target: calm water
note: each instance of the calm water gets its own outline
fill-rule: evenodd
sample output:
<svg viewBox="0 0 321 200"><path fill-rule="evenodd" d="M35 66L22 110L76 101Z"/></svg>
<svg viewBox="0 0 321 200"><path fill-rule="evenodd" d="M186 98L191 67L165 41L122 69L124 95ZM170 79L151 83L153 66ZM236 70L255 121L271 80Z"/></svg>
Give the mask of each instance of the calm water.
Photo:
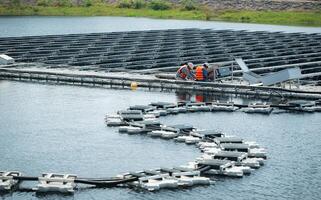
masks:
<svg viewBox="0 0 321 200"><path fill-rule="evenodd" d="M29 175L38 175L43 172L65 172L74 173L84 177L101 177L112 176L122 172L164 166L169 167L182 164L192 160L199 155L199 151L194 147L144 136L131 136L117 133L115 128L106 127L104 121L105 113L114 113L119 110L135 104L147 104L153 101L176 101L177 97L172 93L117 90L56 85L47 85L4 81L0 81L0 153L1 169L19 170ZM124 188L102 189L83 189L76 192L74 196L47 195L39 197L27 192L18 192L1 196L5 199L157 199L238 199L319 199L321 192L320 154L321 156L320 124L321 114L278 114L267 116L253 115L237 112L235 113L198 113L185 115L169 116L162 119L165 124L188 123L198 127L219 130L232 135L240 136L249 140L256 140L263 146L268 148L269 158L266 165L251 175L240 179L220 179L215 185L181 190L164 190L155 193L139 192ZM23 184L22 187L31 187L31 184Z"/></svg>
<svg viewBox="0 0 321 200"><path fill-rule="evenodd" d="M317 33L321 33L321 28L296 27L292 26L263 25L257 24L236 23L216 22L197 21L185 20L163 20L143 18L115 17L0 17L0 37L31 35L65 34L72 33L112 32L119 31L153 30L185 28L200 28L225 29L259 31L273 31L296 32Z"/></svg>
<svg viewBox="0 0 321 200"><path fill-rule="evenodd" d="M173 93L146 92L57 85L49 85L4 81L0 81L0 169L9 170L19 170L29 175L39 175L43 172L57 172L74 173L84 177L112 176L124 172L162 166L169 167L184 164L198 156L200 152L194 147L142 136L133 136L118 134L115 128L106 127L104 121L105 113L113 113L134 104L147 104L153 101L174 101L179 98ZM255 140L268 149L269 159L266 165L251 175L240 179L219 179L215 185L181 190L164 190L156 193L140 192L124 188L100 189L82 189L73 196L49 195L37 196L33 193L17 192L0 196L3 199L121 199L228 199L321 199L321 154L320 125L321 114L283 114L266 116L237 113L199 113L166 117L161 120L166 124L187 123L198 127L219 130L251 140ZM0 17L0 37L14 36L117 31L178 28L203 28L300 32L321 32L321 28L311 28L228 23L173 20L161 20L114 17ZM24 183L22 187L33 187L29 183Z"/></svg>

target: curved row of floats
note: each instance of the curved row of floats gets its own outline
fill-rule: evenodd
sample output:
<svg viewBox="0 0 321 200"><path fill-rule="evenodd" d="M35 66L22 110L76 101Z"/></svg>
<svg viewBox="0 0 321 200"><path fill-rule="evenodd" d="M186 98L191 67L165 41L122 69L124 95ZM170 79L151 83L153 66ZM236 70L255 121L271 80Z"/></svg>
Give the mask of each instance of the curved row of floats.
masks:
<svg viewBox="0 0 321 200"><path fill-rule="evenodd" d="M249 113L255 113L268 114L281 111L290 112L312 112L321 111L321 105L320 100L313 102L312 101L290 101L284 104L253 103L248 105L242 105L231 102L218 102L218 101L206 103L184 102L173 103L161 102L155 102L148 105L138 105L129 107L128 109L119 111L113 115L108 114L105 118L107 126L117 126L119 133L134 134L145 134L153 138L160 138L174 141L197 147L202 154L194 160L183 165L167 168L161 168L122 173L110 178L81 178L73 174L45 173L39 176L26 176L22 173L18 171L0 171L0 192L11 192L19 189L19 184L24 181L36 181L39 183L29 190L39 193L64 193L73 194L76 189L82 185L91 185L97 187L131 187L154 191L165 188L175 188L188 187L198 185L208 185L214 182L212 176L242 177L251 174L254 170L263 166L267 157L267 151L255 142L247 141L241 138L234 136L228 136L222 133L211 130L201 130L189 125L165 125L159 122L158 118L164 116L182 113L205 112L223 112L243 111Z"/></svg>
<svg viewBox="0 0 321 200"><path fill-rule="evenodd" d="M82 185L91 185L97 187L127 187L145 189L149 191L154 191L166 188L175 188L188 187L198 185L208 185L214 183L213 176L241 177L251 174L254 170L263 166L267 158L267 151L255 142L247 141L241 138L234 136L228 136L222 133L211 130L202 130L189 125L165 125L159 122L158 118L164 116L182 113L205 112L223 112L243 111L249 113L254 113L269 114L276 111L295 112L313 112L320 111L320 101L290 101L284 104L253 103L248 105L242 105L231 102L220 102L216 101L207 103L183 102L174 103L162 102L155 102L148 105L140 105L130 106L128 109L119 111L115 114L110 114L106 115L105 119L107 126L117 126L119 133L134 134L145 134L153 138L160 138L186 144L197 147L202 154L194 160L186 164L174 167L144 170L124 173L108 178L82 178L73 174L45 173L39 176L26 176L22 173L18 171L0 171L0 192L11 192L19 189L19 184L24 181L36 181L39 183L29 190L39 193L64 193L73 194L76 189Z"/></svg>
<svg viewBox="0 0 321 200"><path fill-rule="evenodd" d="M188 144L196 147L203 153L198 158L184 165L177 166L172 168L163 168L127 173L120 176L126 178L137 175L138 179L130 184L133 186L151 191L158 190L164 188L175 188L188 186L209 184L213 183L212 176L242 177L261 167L267 158L267 151L255 142L247 141L241 138L233 136L228 136L223 133L217 132L213 130L201 130L189 125L180 124L178 125L165 125L159 122L157 118L168 115L182 113L195 112L226 111L230 112L238 110L237 106L230 102L222 103L217 102L213 103L202 103L180 102L176 103L160 102L154 102L148 105L139 105L131 106L126 110L119 111L115 114L110 114L106 115L105 119L107 126L114 126L118 127L118 132L122 134L144 134L154 138L160 138Z"/></svg>
<svg viewBox="0 0 321 200"><path fill-rule="evenodd" d="M246 104L239 104L232 102L222 102L218 101L208 102L188 102L184 101L176 103L158 102L151 103L150 105L138 105L132 106L127 110L118 111L116 115L110 115L106 116L106 122L108 126L121 126L126 122L127 118L133 120L153 119L156 117L164 116L172 114L184 113L203 112L230 112L239 111L247 113L272 114L271 113L279 114L280 113L295 112L306 113L321 112L321 100L312 101L298 100L293 101L288 101L285 103L273 104L265 102L258 102ZM129 118L134 116L137 118Z"/></svg>
<svg viewBox="0 0 321 200"><path fill-rule="evenodd" d="M139 189L145 189L149 191L154 191L166 188L184 188L199 185L207 185L215 183L213 176L243 177L250 174L256 169L260 168L264 163L267 157L267 153L265 149L260 147L256 142L250 142L234 136L230 136L211 130L201 130L189 125L177 125L167 126L159 122L157 118L171 114L202 111L232 111L236 110L234 105L223 104L211 105L200 103L188 103L180 102L176 104L172 103L156 102L149 105L132 106L125 110L119 111L114 115L106 115L105 119L108 126L118 126L119 133L136 134L146 134L154 138L160 138L188 144L196 147L203 153L198 158L186 164L174 167L164 168L160 168L123 173L109 178L82 178L74 174L44 173L39 176L27 176L18 171L0 171L0 193L6 192L21 191L20 182L31 181L39 182L37 185L29 190L38 193L57 193L72 194L83 185L89 185L97 187L127 187Z"/></svg>

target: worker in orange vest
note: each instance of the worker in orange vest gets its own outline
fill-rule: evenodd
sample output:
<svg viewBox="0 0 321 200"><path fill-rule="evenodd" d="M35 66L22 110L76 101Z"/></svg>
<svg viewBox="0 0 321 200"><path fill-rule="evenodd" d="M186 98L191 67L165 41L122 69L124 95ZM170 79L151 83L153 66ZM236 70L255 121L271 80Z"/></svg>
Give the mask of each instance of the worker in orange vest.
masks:
<svg viewBox="0 0 321 200"><path fill-rule="evenodd" d="M180 67L176 73L176 79L179 80L194 80L195 78L192 72L193 66L194 66L193 63L189 62L190 63L187 63Z"/></svg>
<svg viewBox="0 0 321 200"><path fill-rule="evenodd" d="M204 65L198 66L195 68L195 77L196 81L207 81L208 75L208 71L207 71L209 64L207 63L202 64Z"/></svg>

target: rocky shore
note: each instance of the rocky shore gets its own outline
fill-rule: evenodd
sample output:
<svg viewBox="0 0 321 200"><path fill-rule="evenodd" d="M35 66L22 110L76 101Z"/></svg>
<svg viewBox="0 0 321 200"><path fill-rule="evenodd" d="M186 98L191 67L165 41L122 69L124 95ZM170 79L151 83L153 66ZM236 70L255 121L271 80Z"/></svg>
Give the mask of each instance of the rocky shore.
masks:
<svg viewBox="0 0 321 200"><path fill-rule="evenodd" d="M222 9L241 10L321 10L321 0L195 0L195 2L201 5L205 5L209 7L210 8L218 10ZM181 2L181 0L168 0L171 2L177 4ZM115 3L118 1L116 0L106 0L110 3Z"/></svg>
<svg viewBox="0 0 321 200"><path fill-rule="evenodd" d="M200 3L207 5L212 8L217 9L224 9L255 10L320 10L321 8L321 1L306 1L284 0L277 1L273 0L199 0Z"/></svg>

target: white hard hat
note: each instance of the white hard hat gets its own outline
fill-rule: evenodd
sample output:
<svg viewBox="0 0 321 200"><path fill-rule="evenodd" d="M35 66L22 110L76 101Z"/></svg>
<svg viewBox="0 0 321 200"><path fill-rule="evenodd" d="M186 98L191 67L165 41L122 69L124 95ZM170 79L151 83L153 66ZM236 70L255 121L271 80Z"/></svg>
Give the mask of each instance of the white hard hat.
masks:
<svg viewBox="0 0 321 200"><path fill-rule="evenodd" d="M187 65L192 68L194 67L192 66L194 66L192 62L188 62Z"/></svg>

